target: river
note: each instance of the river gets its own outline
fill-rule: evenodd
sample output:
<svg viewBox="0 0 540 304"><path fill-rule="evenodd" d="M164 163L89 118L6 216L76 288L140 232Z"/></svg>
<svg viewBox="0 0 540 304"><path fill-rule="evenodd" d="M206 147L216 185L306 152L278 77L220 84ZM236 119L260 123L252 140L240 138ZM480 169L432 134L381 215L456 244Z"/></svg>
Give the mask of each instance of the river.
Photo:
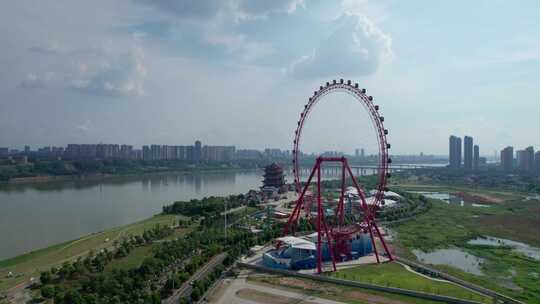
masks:
<svg viewBox="0 0 540 304"><path fill-rule="evenodd" d="M201 197L244 193L251 189L256 189L261 186L262 171L246 171L244 172L220 172L189 174L158 174L139 176L114 177L90 181L76 181L21 185L9 185L0 187L0 260L15 256L30 251L81 237L85 235L128 224L144 219L161 212L162 206L178 200L188 200Z"/></svg>

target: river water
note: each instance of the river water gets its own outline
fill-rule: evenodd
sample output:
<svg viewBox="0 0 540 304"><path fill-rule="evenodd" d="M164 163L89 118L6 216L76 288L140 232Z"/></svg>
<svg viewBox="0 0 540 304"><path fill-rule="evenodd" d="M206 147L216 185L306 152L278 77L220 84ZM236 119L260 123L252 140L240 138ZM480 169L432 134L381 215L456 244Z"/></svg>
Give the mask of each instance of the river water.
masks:
<svg viewBox="0 0 540 304"><path fill-rule="evenodd" d="M224 172L189 174L160 174L140 176L115 177L91 181L75 181L26 185L10 185L0 187L0 260L18 255L29 251L78 238L82 236L144 219L161 212L162 206L178 200L186 200L214 195L223 195L244 193L251 189L256 189L261 186L262 171L248 171L246 172Z"/></svg>

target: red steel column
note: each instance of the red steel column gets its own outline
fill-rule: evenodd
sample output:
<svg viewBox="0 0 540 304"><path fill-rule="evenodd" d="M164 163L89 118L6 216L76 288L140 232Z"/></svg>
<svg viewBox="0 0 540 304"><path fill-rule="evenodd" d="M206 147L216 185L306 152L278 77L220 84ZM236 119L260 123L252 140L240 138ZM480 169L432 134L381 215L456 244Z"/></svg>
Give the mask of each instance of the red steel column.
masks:
<svg viewBox="0 0 540 304"><path fill-rule="evenodd" d="M342 175L341 192L339 204L339 212L340 216L339 220L340 222L340 226L342 226L344 222L344 203L345 183L345 162L344 160L341 162L342 166Z"/></svg>
<svg viewBox="0 0 540 304"><path fill-rule="evenodd" d="M283 235L289 234L289 230L290 226L294 221L295 224L297 220L301 210L301 206L303 205L303 200L306 192L309 187L313 177L317 169L317 163L314 168L313 168L305 186L298 199L295 208L283 230Z"/></svg>
<svg viewBox="0 0 540 304"><path fill-rule="evenodd" d="M378 227L374 221L373 225L375 228L376 232L378 235L379 239L380 239L386 253L387 254L390 261L393 261L394 259L388 248Z"/></svg>
<svg viewBox="0 0 540 304"><path fill-rule="evenodd" d="M321 225L322 220L321 203L321 178L320 165L320 161L318 158L317 160L316 166L317 170L317 201L318 209L317 214L318 212L317 219L317 238L318 236L317 245L317 270L318 274L320 274L322 270L321 271L322 261L321 238L322 229Z"/></svg>
<svg viewBox="0 0 540 304"><path fill-rule="evenodd" d="M372 226L371 221L372 220L368 219L368 230L369 230L372 243L372 246L376 256L377 263L380 263L380 261L378 253L375 242L374 237L372 230Z"/></svg>

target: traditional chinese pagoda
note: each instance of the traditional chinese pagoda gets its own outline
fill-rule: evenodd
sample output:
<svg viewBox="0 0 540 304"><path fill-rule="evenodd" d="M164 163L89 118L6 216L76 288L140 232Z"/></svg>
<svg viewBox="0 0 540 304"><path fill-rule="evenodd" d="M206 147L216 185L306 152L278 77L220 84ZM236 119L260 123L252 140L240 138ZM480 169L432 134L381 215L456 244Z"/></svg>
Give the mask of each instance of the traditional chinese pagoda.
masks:
<svg viewBox="0 0 540 304"><path fill-rule="evenodd" d="M263 185L261 188L262 191L265 192L275 191L281 193L284 191L285 185L285 180L283 171L282 167L275 163L273 163L265 167L265 171L264 176Z"/></svg>

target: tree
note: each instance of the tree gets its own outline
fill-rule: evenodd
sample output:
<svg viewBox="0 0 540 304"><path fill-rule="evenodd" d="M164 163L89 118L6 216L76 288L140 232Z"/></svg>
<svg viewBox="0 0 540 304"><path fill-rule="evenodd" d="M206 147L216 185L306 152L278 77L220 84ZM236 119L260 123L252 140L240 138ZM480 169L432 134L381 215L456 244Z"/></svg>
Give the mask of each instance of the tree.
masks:
<svg viewBox="0 0 540 304"><path fill-rule="evenodd" d="M47 285L47 284L51 283L52 279L52 275L50 271L43 271L45 272L41 272L40 279L40 280L43 285Z"/></svg>
<svg viewBox="0 0 540 304"><path fill-rule="evenodd" d="M43 297L47 299L52 299L55 295L55 288L51 285L43 285L40 290Z"/></svg>
<svg viewBox="0 0 540 304"><path fill-rule="evenodd" d="M182 298L179 300L179 304L189 304L189 300L186 298Z"/></svg>
<svg viewBox="0 0 540 304"><path fill-rule="evenodd" d="M197 301L199 300L201 296L201 292L199 288L200 287L194 287L191 294L191 298L193 301Z"/></svg>
<svg viewBox="0 0 540 304"><path fill-rule="evenodd" d="M65 295L64 300L64 302L72 304L83 304L84 302L83 298L80 293L76 290L68 290Z"/></svg>
<svg viewBox="0 0 540 304"><path fill-rule="evenodd" d="M72 265L68 262L64 262L62 266L58 272L58 274L61 280L63 280L69 276L74 272L74 269Z"/></svg>

